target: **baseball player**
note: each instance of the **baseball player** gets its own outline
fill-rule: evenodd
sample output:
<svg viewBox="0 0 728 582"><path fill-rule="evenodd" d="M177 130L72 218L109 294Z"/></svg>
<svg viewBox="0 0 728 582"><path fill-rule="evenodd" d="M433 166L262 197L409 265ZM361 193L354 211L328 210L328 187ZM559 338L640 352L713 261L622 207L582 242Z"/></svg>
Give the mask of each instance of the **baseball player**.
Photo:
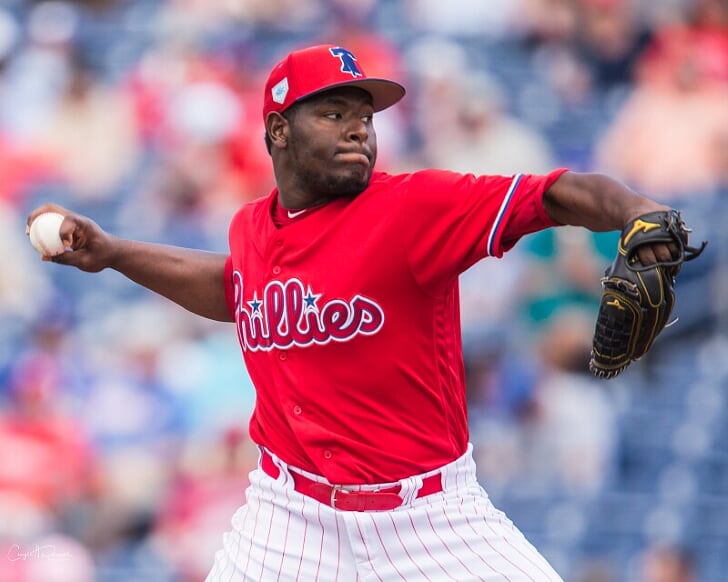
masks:
<svg viewBox="0 0 728 582"><path fill-rule="evenodd" d="M51 204L32 211L27 224L39 213L51 209L65 214L61 234L71 250L51 259L92 273L109 267L201 316L233 323L258 397L248 430L261 452L242 505L232 518L232 530L224 535L207 580L226 582L284 580L323 581L558 581L559 575L492 502L477 480L468 431L458 303L458 276L481 258L502 257L523 235L566 223L597 231L622 229L635 215L668 208L630 190L609 177L558 169L547 175L477 176L430 169L395 176L374 170L378 152L373 115L401 100L406 90L394 81L368 77L355 55L341 46L320 45L292 52L273 68L265 86L263 119L277 187L267 196L242 206L229 225L229 255L120 239L102 230L93 220ZM657 242L639 250L643 264L671 258L671 247Z"/></svg>

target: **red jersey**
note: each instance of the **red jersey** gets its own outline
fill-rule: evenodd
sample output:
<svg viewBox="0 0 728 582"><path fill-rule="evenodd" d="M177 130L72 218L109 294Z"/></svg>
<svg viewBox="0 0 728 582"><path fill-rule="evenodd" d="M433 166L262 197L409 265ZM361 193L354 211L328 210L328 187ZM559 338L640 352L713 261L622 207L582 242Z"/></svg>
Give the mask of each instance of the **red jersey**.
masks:
<svg viewBox="0 0 728 582"><path fill-rule="evenodd" d="M243 206L231 221L229 237L231 253L226 268L226 292L245 360L258 397L249 428L251 438L294 466L327 477L331 483L349 484L389 482L434 469L464 454L469 438L461 341L458 276L482 257L500 257L525 235L557 224L546 215L541 194L566 170L562 169L545 176L475 176L431 169L398 176L375 172L367 189L356 197L341 198L302 213L291 223L279 228L272 219L278 192Z"/></svg>

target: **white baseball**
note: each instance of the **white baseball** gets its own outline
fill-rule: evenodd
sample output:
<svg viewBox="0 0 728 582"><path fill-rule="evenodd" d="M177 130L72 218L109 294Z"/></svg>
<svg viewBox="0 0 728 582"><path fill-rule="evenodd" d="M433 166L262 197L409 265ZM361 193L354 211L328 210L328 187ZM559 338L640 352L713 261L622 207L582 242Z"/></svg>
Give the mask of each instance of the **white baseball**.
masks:
<svg viewBox="0 0 728 582"><path fill-rule="evenodd" d="M54 256L63 253L66 249L60 235L60 228L64 218L62 214L55 212L45 212L34 219L30 227L29 234L30 241L34 248L40 253L45 256Z"/></svg>

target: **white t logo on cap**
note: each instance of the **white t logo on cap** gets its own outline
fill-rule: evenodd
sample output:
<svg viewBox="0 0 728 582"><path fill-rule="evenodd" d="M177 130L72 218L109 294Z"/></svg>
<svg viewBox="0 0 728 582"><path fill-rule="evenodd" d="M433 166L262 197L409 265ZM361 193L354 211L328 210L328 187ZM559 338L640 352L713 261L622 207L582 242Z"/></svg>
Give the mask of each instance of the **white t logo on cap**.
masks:
<svg viewBox="0 0 728 582"><path fill-rule="evenodd" d="M280 81L271 89L272 97L273 101L279 104L284 104L289 88L287 77L285 77Z"/></svg>

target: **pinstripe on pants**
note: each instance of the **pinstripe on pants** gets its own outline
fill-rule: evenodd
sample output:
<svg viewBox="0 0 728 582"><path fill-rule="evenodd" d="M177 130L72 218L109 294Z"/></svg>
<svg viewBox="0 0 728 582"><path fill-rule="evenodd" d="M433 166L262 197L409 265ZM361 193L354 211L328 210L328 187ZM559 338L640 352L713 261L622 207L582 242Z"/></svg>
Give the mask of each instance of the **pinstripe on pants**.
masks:
<svg viewBox="0 0 728 582"><path fill-rule="evenodd" d="M420 479L430 473L402 481L405 504L395 510L375 512L337 511L295 491L285 464L275 459L282 470L277 480L257 469L251 473L245 504L232 517L232 530L223 536L223 548L216 553L214 564L205 582L260 582L277 581L334 582L415 581L556 582L562 579L501 511L496 509L477 482L471 446L464 456L441 469L444 492L415 499Z"/></svg>

